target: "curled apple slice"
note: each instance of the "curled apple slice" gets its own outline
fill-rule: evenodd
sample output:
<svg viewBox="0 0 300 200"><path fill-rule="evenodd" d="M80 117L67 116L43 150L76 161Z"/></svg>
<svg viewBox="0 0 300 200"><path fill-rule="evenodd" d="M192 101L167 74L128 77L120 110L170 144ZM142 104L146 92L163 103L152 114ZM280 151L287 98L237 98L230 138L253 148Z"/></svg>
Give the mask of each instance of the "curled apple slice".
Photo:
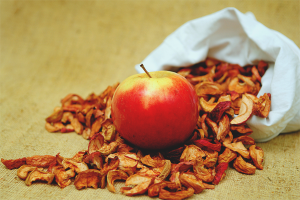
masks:
<svg viewBox="0 0 300 200"><path fill-rule="evenodd" d="M233 124L241 124L245 122L249 119L252 114L253 107L253 103L252 99L248 98L246 95L242 95L242 100L239 112L239 115L233 119L230 123Z"/></svg>

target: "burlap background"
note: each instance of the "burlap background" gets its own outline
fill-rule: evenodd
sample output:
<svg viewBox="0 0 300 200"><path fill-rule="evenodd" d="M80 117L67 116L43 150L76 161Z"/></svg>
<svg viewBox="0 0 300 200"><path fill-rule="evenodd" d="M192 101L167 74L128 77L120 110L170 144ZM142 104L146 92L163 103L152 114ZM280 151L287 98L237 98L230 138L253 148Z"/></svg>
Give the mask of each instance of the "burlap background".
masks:
<svg viewBox="0 0 300 200"><path fill-rule="evenodd" d="M268 27L279 31L294 41L300 47L300 6L299 0L289 1L273 0L241 1L230 0L222 1L200 1L186 0L162 1L158 0L150 1L127 0L97 1L25 1L1 0L0 9L0 18L1 22L0 33L1 56L0 73L0 158L13 159L27 156L48 154L55 155L59 152L65 157L73 156L76 152L86 149L88 142L78 135L74 133L63 134L59 133L49 133L44 129L45 119L59 103L60 99L69 93L76 93L84 97L93 92L99 94L108 86L122 80L135 73L134 65L140 62L171 33L185 22L217 11L229 6L234 7L243 12L252 11L257 19ZM241 174L232 169L228 169L226 178L213 190L205 190L202 194L195 195L190 199L300 199L300 193L300 146L300 132L281 135L269 142L257 144L265 151L264 171L257 170L255 175L250 176ZM28 187L16 175L16 170L8 170L4 165L0 164L0 199L133 199L120 194L112 194L106 189L87 189L79 191L72 185L62 189L57 186L38 183ZM145 196L140 196L134 199L150 199Z"/></svg>

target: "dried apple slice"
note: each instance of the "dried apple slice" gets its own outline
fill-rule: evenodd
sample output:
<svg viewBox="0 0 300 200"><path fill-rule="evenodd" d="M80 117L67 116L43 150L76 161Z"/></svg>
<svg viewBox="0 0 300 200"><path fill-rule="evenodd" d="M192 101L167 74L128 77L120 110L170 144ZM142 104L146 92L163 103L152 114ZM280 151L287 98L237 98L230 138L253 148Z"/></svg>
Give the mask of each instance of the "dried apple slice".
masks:
<svg viewBox="0 0 300 200"><path fill-rule="evenodd" d="M129 177L128 176L125 171L119 170L112 170L108 172L107 177L107 189L111 192L115 193L116 191L114 185L114 181L117 180L125 180Z"/></svg>
<svg viewBox="0 0 300 200"><path fill-rule="evenodd" d="M228 167L228 163L226 162L222 162L224 163L219 163L217 167L216 168L216 176L215 174L214 179L212 183L215 185L218 185L221 180L223 179L226 174L225 172Z"/></svg>
<svg viewBox="0 0 300 200"><path fill-rule="evenodd" d="M205 188L205 186L203 184L202 180L197 180L196 176L192 173L190 172L186 172L188 173L181 173L179 178L181 183L183 183L181 184L188 188L190 187L194 189L194 193L197 194L202 192Z"/></svg>
<svg viewBox="0 0 300 200"><path fill-rule="evenodd" d="M218 153L221 149L221 143L215 144L212 143L204 139L201 139L194 141L195 144L201 148L205 147L209 149L214 151L218 151Z"/></svg>
<svg viewBox="0 0 300 200"><path fill-rule="evenodd" d="M248 98L246 95L242 95L242 99L241 106L239 111L239 115L233 119L230 123L231 124L241 124L245 122L249 119L252 114L253 107L253 103L252 99Z"/></svg>
<svg viewBox="0 0 300 200"><path fill-rule="evenodd" d="M125 183L126 186L133 185L135 186L133 188L129 187L122 187L120 192L128 196L132 196L140 194L144 194L148 189L150 185L154 182L154 178L152 177L145 176L141 176L136 174L134 174L127 179Z"/></svg>
<svg viewBox="0 0 300 200"><path fill-rule="evenodd" d="M214 121L217 122L220 120L223 114L226 110L230 108L231 104L231 101L225 101L223 102L219 102L215 108L213 109L209 115L209 118Z"/></svg>
<svg viewBox="0 0 300 200"><path fill-rule="evenodd" d="M201 97L199 103L200 101L201 108L206 112L210 112L216 107L218 103L210 103L206 101L205 100L203 97Z"/></svg>

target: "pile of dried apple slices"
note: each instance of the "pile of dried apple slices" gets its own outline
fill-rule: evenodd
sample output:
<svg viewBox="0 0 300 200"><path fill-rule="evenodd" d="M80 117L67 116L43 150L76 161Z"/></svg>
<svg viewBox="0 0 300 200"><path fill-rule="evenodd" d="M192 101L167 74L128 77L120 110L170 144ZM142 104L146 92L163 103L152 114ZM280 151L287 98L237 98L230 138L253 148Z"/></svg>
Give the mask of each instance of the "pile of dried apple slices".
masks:
<svg viewBox="0 0 300 200"><path fill-rule="evenodd" d="M261 87L261 78L268 67L267 62L261 61L256 65L242 67L238 65L207 58L206 60L191 67L180 69L177 73L186 78L194 87L198 97L199 119L192 135L184 144L172 149L157 151L146 151L131 145L122 138L117 131L111 118L111 104L113 95L119 83L109 87L99 95L93 93L85 99L75 94L70 94L61 100L61 106L55 108L53 113L47 118L45 128L50 132L60 132L65 133L74 131L90 141L87 149L77 153L71 158L66 158L58 154L54 156L48 155L40 155L10 160L1 159L2 163L9 169L17 169L17 176L29 186L35 181L44 181L50 184L56 184L63 188L73 183L77 189L90 188L106 188L112 192L116 192L114 185L115 180L125 180L125 186L120 189L121 193L129 196L145 194L151 197L157 196L162 199L183 199L199 193L206 189L214 189L226 175L226 170L231 166L239 172L246 174L254 174L257 169L263 170L264 152L249 135L253 132L245 122L253 115L266 118L270 111L271 97L269 93L256 97Z"/></svg>

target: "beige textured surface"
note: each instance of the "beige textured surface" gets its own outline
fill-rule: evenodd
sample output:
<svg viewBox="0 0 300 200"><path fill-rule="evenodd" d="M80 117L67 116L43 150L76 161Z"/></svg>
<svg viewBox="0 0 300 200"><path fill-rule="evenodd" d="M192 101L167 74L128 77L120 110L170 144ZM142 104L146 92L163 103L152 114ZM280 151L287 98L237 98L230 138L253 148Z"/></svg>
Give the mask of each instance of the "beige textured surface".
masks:
<svg viewBox="0 0 300 200"><path fill-rule="evenodd" d="M153 1L124 0L114 1L26 1L0 0L0 49L0 157L7 159L46 154L54 155L60 152L63 156L68 157L83 149L87 149L88 142L75 133L63 134L48 133L44 128L45 119L59 103L60 99L69 93L76 93L84 97L93 92L99 94L108 86L122 80L135 73L134 65L140 62L171 33L185 22L217 11L227 7L235 7L243 12L252 11L257 19L268 27L279 31L294 41L300 47L300 0L288 1L274 0L240 1L236 0L218 1L197 1L187 0L161 1L157 0ZM229 169L225 178L214 190L205 190L202 194L195 195L190 199L300 199L300 132L289 134L281 135L269 142L258 144L265 152L264 171L257 170L255 175L250 176L237 173L235 170ZM87 189L79 191L72 185L62 190L57 186L37 183L28 188L16 175L16 170L7 170L4 165L0 164L0 199L132 199L119 194L113 194L104 189ZM141 200L149 197L140 196Z"/></svg>

